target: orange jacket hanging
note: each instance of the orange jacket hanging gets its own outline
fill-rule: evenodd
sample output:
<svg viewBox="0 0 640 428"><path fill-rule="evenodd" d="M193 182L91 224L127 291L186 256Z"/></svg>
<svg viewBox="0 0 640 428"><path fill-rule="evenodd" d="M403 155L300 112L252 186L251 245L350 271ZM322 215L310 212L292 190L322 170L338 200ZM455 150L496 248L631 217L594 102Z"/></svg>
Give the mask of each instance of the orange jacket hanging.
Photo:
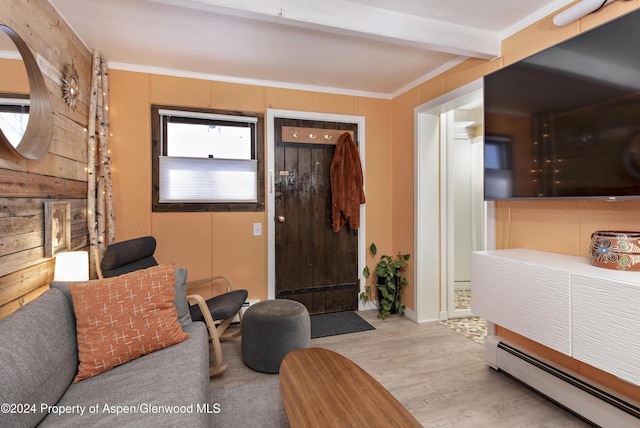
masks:
<svg viewBox="0 0 640 428"><path fill-rule="evenodd" d="M339 232L344 225L348 222L352 230L358 230L360 223L360 204L366 203L363 188L363 179L361 163L358 149L353 140L350 133L345 132L338 139L330 169L330 174L332 201L332 223L334 232Z"/></svg>

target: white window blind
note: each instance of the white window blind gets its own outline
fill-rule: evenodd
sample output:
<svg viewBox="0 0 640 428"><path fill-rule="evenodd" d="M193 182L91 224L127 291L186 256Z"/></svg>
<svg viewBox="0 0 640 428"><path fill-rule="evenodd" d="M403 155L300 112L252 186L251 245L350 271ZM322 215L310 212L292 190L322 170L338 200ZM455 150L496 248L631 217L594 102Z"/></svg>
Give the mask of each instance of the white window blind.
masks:
<svg viewBox="0 0 640 428"><path fill-rule="evenodd" d="M257 160L251 160L194 158L159 156L159 203L196 203L200 202L229 203L257 203Z"/></svg>
<svg viewBox="0 0 640 428"><path fill-rule="evenodd" d="M26 131L29 118L29 112L30 100L21 98L0 98L0 128L9 142L13 147L17 147Z"/></svg>

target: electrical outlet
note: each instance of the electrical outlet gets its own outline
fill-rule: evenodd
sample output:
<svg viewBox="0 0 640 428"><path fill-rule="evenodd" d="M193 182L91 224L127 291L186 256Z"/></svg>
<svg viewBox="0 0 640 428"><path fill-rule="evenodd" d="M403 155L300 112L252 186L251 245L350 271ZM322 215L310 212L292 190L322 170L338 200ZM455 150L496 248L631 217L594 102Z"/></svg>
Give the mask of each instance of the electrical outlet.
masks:
<svg viewBox="0 0 640 428"><path fill-rule="evenodd" d="M262 234L262 224L260 223L254 223L253 226L253 236L261 236Z"/></svg>

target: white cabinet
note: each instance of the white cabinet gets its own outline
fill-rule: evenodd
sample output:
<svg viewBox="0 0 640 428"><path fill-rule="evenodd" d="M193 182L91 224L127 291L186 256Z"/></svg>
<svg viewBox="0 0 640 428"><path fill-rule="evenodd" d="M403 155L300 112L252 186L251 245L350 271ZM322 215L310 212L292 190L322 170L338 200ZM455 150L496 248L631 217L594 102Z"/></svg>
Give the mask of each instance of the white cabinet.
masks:
<svg viewBox="0 0 640 428"><path fill-rule="evenodd" d="M535 341L614 375L628 382L640 385L640 273L614 271L591 266L586 258L521 249L475 252L472 256L472 312L477 315Z"/></svg>
<svg viewBox="0 0 640 428"><path fill-rule="evenodd" d="M553 264L550 260L544 264L532 259L526 250L478 251L472 254L472 313L565 354L571 355L571 320L570 273ZM537 254L538 259L543 258L547 253Z"/></svg>
<svg viewBox="0 0 640 428"><path fill-rule="evenodd" d="M579 360L608 372L635 385L640 385L640 284L578 274L574 274L572 284L573 334L573 357Z"/></svg>

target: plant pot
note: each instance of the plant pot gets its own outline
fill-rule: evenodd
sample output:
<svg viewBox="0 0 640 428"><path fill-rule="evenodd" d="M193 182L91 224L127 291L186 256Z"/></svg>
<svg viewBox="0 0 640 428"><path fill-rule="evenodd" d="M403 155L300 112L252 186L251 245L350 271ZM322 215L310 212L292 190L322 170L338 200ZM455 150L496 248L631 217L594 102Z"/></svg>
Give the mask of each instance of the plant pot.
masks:
<svg viewBox="0 0 640 428"><path fill-rule="evenodd" d="M592 236L589 253L589 260L592 265L603 268L627 271L640 271L640 232L620 231L595 231Z"/></svg>
<svg viewBox="0 0 640 428"><path fill-rule="evenodd" d="M400 278L396 277L394 278L394 282L396 286L395 290L391 290L386 284L386 278L382 277L377 277L377 282L376 291L379 304L383 298L382 294L378 286L382 286L386 287L389 293L393 294L393 299L394 303L390 310L390 314L397 314L397 309L395 305L395 301L397 300L397 294L399 291L399 286Z"/></svg>

